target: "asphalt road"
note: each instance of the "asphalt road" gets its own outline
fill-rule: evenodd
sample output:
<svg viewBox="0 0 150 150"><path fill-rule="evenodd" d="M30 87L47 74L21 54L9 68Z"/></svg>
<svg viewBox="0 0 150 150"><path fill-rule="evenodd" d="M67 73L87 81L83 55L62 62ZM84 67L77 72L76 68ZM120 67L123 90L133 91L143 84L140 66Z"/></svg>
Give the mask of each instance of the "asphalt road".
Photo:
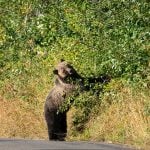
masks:
<svg viewBox="0 0 150 150"><path fill-rule="evenodd" d="M55 141L37 140L33 140L15 139L2 139L1 137L0 142L0 150L41 150L60 149L65 150L70 149L68 150L84 149L89 150L87 149L95 150L93 149L102 150L134 150L126 146L122 145L111 144L107 143L97 142L65 142Z"/></svg>

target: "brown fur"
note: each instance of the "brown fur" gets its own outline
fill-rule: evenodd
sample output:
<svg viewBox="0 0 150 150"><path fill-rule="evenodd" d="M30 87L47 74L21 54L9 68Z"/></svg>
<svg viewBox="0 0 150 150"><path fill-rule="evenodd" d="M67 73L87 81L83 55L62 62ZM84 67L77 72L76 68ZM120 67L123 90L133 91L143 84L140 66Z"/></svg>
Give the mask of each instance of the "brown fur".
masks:
<svg viewBox="0 0 150 150"><path fill-rule="evenodd" d="M51 90L49 94L46 99L44 110L45 114L45 117L48 129L49 140L64 140L65 137L67 132L66 113L66 112L58 112L59 107L62 105L66 98L68 96L79 86L76 84L76 80L81 78L76 71L70 64L65 61L61 61L58 65L54 71L54 73L56 76L55 84L53 88Z"/></svg>

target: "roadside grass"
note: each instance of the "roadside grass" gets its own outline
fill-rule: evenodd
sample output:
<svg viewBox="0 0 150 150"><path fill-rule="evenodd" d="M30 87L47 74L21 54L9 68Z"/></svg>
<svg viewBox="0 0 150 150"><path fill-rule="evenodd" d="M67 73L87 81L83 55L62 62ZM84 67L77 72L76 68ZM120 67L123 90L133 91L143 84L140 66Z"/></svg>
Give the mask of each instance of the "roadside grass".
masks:
<svg viewBox="0 0 150 150"><path fill-rule="evenodd" d="M114 88L112 92L112 90L104 94L102 103L98 106L95 107L97 113L97 109L98 111L98 115L94 110L93 113L92 113L84 131L82 133L80 132L70 131L69 141L70 140L86 140L101 141L105 141L115 143L120 143L124 144L133 145L133 146L147 150L150 148L150 117L148 113L147 115L147 109L149 106L149 99L150 97L148 89L143 91L142 89L136 89L131 87L125 86L114 81L114 84L113 82L108 86L113 86ZM69 116L73 116L72 115L75 111L73 108L73 112L69 112ZM116 93L115 95L113 94Z"/></svg>
<svg viewBox="0 0 150 150"><path fill-rule="evenodd" d="M88 121L84 123L85 128L81 131L77 131L73 124L73 120L75 116L79 115L77 108L72 107L68 113L68 133L67 140L71 141L74 140L82 140L103 141L126 144L144 148L148 149L150 145L150 127L149 104L149 99L150 97L148 88L144 88L132 87L126 84L120 80L112 80L105 88L105 92L101 94L99 98L100 102L92 108ZM24 85L16 92L14 88L17 83L5 82L5 85L1 91L0 104L0 124L1 128L0 133L0 137L11 137L38 139L47 139L47 131L43 113L44 99L49 90L52 85L51 81L47 81L44 77L36 79L36 82L31 81L28 85ZM42 82L44 88L37 88L40 81ZM86 99L86 92L85 97Z"/></svg>
<svg viewBox="0 0 150 150"><path fill-rule="evenodd" d="M44 112L43 108L46 95L50 87L49 81L47 75L51 79L48 72L46 73L44 77L44 72L37 70L37 67L33 66L29 65L31 66L26 66L24 69L19 72L11 73L9 79L6 79L1 82L0 99L0 126L1 128L0 133L0 137L21 138L42 139L46 139L47 137L47 131L43 112ZM33 73L34 72L31 76L30 73L31 69ZM38 72L35 72L35 68L36 70ZM26 70L26 72L23 71Z"/></svg>
<svg viewBox="0 0 150 150"><path fill-rule="evenodd" d="M0 137L19 138L25 138L38 139L42 139L46 138L47 133L46 130L46 125L45 127L43 116L42 109L32 108L29 106L29 104L23 101L17 100L5 100L1 98L0 99L0 122L1 128L0 133Z"/></svg>

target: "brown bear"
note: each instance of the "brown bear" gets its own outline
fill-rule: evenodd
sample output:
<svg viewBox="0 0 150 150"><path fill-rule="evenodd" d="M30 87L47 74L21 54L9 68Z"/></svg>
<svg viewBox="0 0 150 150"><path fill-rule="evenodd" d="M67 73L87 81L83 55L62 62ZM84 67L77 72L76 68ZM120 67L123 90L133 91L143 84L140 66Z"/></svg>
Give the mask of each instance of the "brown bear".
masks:
<svg viewBox="0 0 150 150"><path fill-rule="evenodd" d="M55 83L54 87L52 88L46 99L44 110L45 118L47 124L49 140L64 140L66 136L67 130L66 114L67 110L63 112L59 111L58 111L60 106L62 105L65 100L67 96L71 95L72 92L78 89L78 87L82 86L82 78L77 72L70 64L63 60L61 60L61 61L54 70L53 72L56 76Z"/></svg>
<svg viewBox="0 0 150 150"><path fill-rule="evenodd" d="M63 60L61 60L61 61L54 70L53 72L56 76L55 83L54 87L52 88L46 99L44 110L46 123L47 123L49 140L64 140L66 136L67 131L67 127L66 116L67 110L62 112L63 111L59 111L59 109L64 103L67 98L67 97L72 95L74 91L78 91L74 94L77 96L81 91L87 91L92 89L92 84L98 83L108 83L106 82L110 81L110 77L106 75L99 75L101 76L94 78L96 77L85 78L81 77L77 72L70 64Z"/></svg>

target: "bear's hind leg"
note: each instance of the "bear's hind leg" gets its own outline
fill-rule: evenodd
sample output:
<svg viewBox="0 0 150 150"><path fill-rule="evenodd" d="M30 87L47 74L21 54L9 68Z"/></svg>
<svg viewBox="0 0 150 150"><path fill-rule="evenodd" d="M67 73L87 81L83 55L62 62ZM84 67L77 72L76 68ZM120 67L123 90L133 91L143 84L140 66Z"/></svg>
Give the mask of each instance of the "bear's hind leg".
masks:
<svg viewBox="0 0 150 150"><path fill-rule="evenodd" d="M56 139L56 140L63 141L64 141L67 134L67 123L66 116L66 112L61 112L63 113L60 112L58 113L56 113L54 119L55 117L54 129L55 127L54 131Z"/></svg>
<svg viewBox="0 0 150 150"><path fill-rule="evenodd" d="M55 139L53 132L54 132L54 112L50 112L47 107L46 109L45 107L45 113L44 111L45 115L45 118L48 130L48 134L49 140L51 140Z"/></svg>

